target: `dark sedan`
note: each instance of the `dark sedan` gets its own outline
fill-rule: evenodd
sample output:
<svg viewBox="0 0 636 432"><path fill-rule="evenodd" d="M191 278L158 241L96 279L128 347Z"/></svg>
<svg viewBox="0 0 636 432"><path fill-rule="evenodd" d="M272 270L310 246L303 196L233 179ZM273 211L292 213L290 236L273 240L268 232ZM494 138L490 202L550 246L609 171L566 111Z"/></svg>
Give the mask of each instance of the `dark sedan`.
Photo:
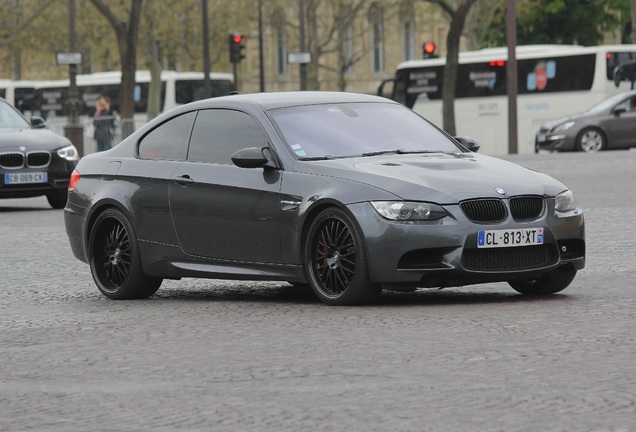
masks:
<svg viewBox="0 0 636 432"><path fill-rule="evenodd" d="M544 124L538 132L535 141L537 150L597 152L603 150L623 149L636 147L636 91L631 91L613 96L592 107L584 113L563 118Z"/></svg>
<svg viewBox="0 0 636 432"><path fill-rule="evenodd" d="M77 150L69 140L45 129L45 122L40 118L33 118L30 122L16 109L0 97L0 198L25 198L45 195L52 208L61 209L66 205L69 180L79 158Z"/></svg>
<svg viewBox="0 0 636 432"><path fill-rule="evenodd" d="M164 279L192 277L287 281L293 284L309 284L323 302L334 305L368 303L384 289L400 291L503 281L519 292L532 295L551 294L565 289L585 263L584 219L571 191L553 178L498 159L473 153L477 146L471 139L454 139L402 105L374 96L320 91L226 96L185 105L159 116L111 150L83 157L72 177L65 214L66 229L74 255L89 265L96 285L103 294L112 299L145 298L155 293Z"/></svg>

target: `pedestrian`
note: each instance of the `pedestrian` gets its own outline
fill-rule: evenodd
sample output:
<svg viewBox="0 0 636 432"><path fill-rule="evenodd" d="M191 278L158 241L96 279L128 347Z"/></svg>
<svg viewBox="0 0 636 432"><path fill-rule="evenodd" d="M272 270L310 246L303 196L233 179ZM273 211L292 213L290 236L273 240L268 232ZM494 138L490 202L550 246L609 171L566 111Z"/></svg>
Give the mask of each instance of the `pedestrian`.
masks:
<svg viewBox="0 0 636 432"><path fill-rule="evenodd" d="M112 146L115 124L115 118L111 108L110 98L101 95L96 102L96 108L93 121L94 131L94 137L97 143L97 151L104 151L110 149Z"/></svg>

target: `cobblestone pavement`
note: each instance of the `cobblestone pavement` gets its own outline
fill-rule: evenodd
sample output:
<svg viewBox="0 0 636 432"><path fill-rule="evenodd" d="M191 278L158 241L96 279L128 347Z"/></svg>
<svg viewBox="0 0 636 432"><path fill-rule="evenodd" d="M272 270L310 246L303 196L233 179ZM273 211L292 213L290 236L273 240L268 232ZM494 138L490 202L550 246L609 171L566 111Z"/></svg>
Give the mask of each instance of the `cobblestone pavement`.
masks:
<svg viewBox="0 0 636 432"><path fill-rule="evenodd" d="M0 201L0 431L174 431L636 431L636 333L634 280L636 224L636 151L596 154L543 154L505 157L559 178L573 190L587 213L588 264L566 291L546 299L524 299L503 283L456 289L383 294L378 305L363 307L327 307L309 292L283 283L230 282L192 279L166 282L155 297L141 301L110 301L96 291L87 266L72 257L63 226L62 211L49 209L45 198Z"/></svg>

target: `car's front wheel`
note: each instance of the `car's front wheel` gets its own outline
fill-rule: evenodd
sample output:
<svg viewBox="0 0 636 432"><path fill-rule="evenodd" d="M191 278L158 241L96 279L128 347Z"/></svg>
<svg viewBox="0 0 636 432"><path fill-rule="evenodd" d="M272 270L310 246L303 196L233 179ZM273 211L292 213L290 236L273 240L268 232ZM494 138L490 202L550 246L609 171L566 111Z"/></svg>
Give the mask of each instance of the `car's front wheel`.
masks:
<svg viewBox="0 0 636 432"><path fill-rule="evenodd" d="M106 296L112 299L131 299L146 298L154 294L159 288L162 282L161 278L147 276L143 272L138 242L131 224L123 213L116 209L112 208L104 211L97 218L91 231L89 241L90 267L93 278L99 290Z"/></svg>
<svg viewBox="0 0 636 432"><path fill-rule="evenodd" d="M585 128L579 135L577 139L577 149L580 151L591 153L600 151L605 149L606 145L606 139L603 133L599 129L595 128Z"/></svg>
<svg viewBox="0 0 636 432"><path fill-rule="evenodd" d="M550 295L561 291L570 285L574 278L577 272L572 266L562 266L543 274L539 277L534 279L510 281L509 284L513 289L522 294L536 296Z"/></svg>
<svg viewBox="0 0 636 432"><path fill-rule="evenodd" d="M372 302L381 292L381 286L370 282L367 260L363 237L354 221L343 211L337 208L329 208L321 212L311 224L306 242L304 259L310 285L317 296L324 302L331 305L351 305Z"/></svg>

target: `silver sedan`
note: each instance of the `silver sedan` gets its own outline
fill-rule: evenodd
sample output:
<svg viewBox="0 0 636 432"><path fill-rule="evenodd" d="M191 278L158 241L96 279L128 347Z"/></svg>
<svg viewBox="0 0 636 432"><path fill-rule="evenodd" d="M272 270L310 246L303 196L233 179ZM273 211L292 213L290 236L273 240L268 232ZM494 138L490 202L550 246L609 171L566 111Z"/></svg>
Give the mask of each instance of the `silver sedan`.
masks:
<svg viewBox="0 0 636 432"><path fill-rule="evenodd" d="M613 96L594 106L584 113L564 118L544 124L537 133L535 143L535 150L598 152L602 150L622 149L636 147L636 91L631 91Z"/></svg>

